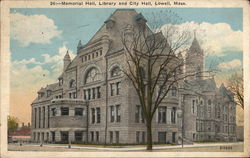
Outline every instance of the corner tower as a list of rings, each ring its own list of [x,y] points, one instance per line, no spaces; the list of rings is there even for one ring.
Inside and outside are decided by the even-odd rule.
[[[196,37],[196,33],[194,31],[194,38],[190,47],[188,51],[187,50],[186,59],[186,74],[190,74],[189,80],[201,80],[203,79],[204,63],[204,54]]]

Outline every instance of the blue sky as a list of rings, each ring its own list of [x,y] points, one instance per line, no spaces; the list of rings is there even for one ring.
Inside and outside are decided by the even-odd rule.
[[[29,8],[25,9],[14,8],[9,11],[12,13],[20,13],[27,16],[32,15],[44,15],[51,19],[53,19],[54,23],[58,28],[58,30],[62,30],[61,38],[52,38],[50,44],[32,44],[27,47],[20,47],[17,40],[11,40],[11,52],[12,60],[16,60],[27,59],[34,57],[38,60],[42,60],[41,54],[45,52],[52,54],[56,52],[59,46],[61,46],[63,42],[66,43],[67,47],[75,52],[78,41],[81,40],[84,44],[90,39],[103,24],[104,21],[111,15],[115,8],[108,9],[110,8],[101,9],[97,8],[83,9],[80,8],[76,9],[38,9],[40,8],[31,9]],[[219,23],[226,23],[230,25],[233,30],[242,30],[242,9],[240,8],[186,8],[172,8],[167,10],[174,12],[183,19],[181,22],[193,21],[198,23],[207,22],[212,24]],[[143,13],[141,14],[147,15],[152,12],[156,12],[165,9],[139,8],[138,7],[137,11]]]

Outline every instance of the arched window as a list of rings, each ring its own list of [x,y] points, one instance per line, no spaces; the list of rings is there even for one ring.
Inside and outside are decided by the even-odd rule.
[[[111,77],[113,77],[121,75],[121,71],[119,67],[117,66],[115,66],[111,71]]]
[[[74,88],[76,85],[76,83],[74,79],[72,79],[69,84],[70,89],[71,88]]]
[[[93,82],[100,80],[100,74],[98,69],[96,68],[91,68],[87,73],[85,77],[85,84]]]

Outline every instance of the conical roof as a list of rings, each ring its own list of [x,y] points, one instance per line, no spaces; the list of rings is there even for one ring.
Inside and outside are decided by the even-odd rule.
[[[68,50],[67,51],[64,57],[64,60],[68,60],[71,61],[71,60]]]
[[[78,48],[82,47],[81,40],[79,40],[77,48],[78,46]]]
[[[202,53],[203,52],[197,39],[196,34],[194,31],[194,38],[190,47],[189,52],[197,52]]]

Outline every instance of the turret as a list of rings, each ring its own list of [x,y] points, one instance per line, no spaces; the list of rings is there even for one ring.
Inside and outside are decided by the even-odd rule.
[[[63,68],[64,72],[68,66],[71,62],[71,59],[69,55],[68,50],[67,51],[64,57],[64,70]]]
[[[194,38],[190,47],[188,51],[187,50],[186,61],[186,73],[191,74],[192,74],[190,78],[189,76],[189,79],[194,80],[202,80],[203,78],[203,73],[202,73],[204,70],[204,57],[203,50],[202,50],[198,41],[196,37],[196,33],[194,31]]]
[[[81,53],[80,52],[80,49],[83,47],[81,43],[81,41],[80,39],[77,47],[77,54]]]

